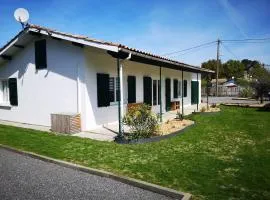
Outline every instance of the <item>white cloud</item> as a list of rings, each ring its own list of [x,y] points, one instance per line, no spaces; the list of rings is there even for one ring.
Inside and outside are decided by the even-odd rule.
[[[242,35],[243,36],[246,38],[248,37],[244,30],[243,29],[243,25],[241,25],[245,23],[245,20],[241,14],[233,7],[229,1],[230,0],[219,0],[220,4],[223,8],[225,11],[225,12],[230,19],[231,21]]]

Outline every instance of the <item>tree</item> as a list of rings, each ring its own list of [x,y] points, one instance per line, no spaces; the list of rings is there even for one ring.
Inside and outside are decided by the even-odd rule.
[[[211,70],[216,71],[217,65],[217,60],[212,59],[202,63],[202,68],[210,69]],[[220,61],[219,62],[219,78],[224,78],[224,73],[223,68]],[[215,79],[216,75],[217,74],[211,74],[211,79]],[[205,79],[206,77],[206,75],[201,78]]]
[[[246,70],[249,75],[250,71],[254,68],[257,68],[261,66],[260,62],[255,60],[244,59],[240,62],[244,65],[245,72]]]
[[[253,68],[251,72],[253,77],[252,87],[255,89],[257,98],[260,98],[261,103],[263,103],[263,97],[269,94],[270,90],[270,71],[261,66],[259,67]]]
[[[233,77],[237,79],[238,78],[240,78],[244,76],[244,72],[245,68],[244,69],[244,64],[237,60],[231,60],[227,61],[227,62],[223,64],[224,74],[227,79],[231,79]]]

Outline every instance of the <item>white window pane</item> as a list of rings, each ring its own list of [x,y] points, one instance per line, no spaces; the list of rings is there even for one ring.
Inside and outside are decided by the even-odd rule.
[[[178,94],[179,97],[181,97],[182,86],[181,81],[179,81]]]
[[[8,103],[9,101],[9,95],[8,82],[7,80],[4,80],[0,81],[0,89],[1,87],[0,94],[0,102],[3,103]]]

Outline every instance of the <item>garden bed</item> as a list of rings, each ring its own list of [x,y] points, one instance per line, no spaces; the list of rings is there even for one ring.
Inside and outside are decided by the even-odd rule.
[[[167,135],[173,133],[177,131],[179,131],[195,123],[193,121],[186,119],[181,120],[175,119],[172,120],[169,120],[164,123],[160,125],[159,132],[156,134],[159,136],[163,135]]]
[[[169,131],[162,133],[161,132],[158,134],[148,138],[142,138],[129,140],[127,139],[115,140],[116,143],[123,144],[140,144],[147,143],[156,142],[176,136],[182,134],[190,128],[194,126],[195,124],[193,121],[189,120],[183,120],[184,121],[188,124],[182,125],[178,125],[179,127],[178,129],[174,128],[171,127],[175,126],[175,122],[173,122],[169,123],[168,128]],[[180,122],[182,121],[177,121]]]

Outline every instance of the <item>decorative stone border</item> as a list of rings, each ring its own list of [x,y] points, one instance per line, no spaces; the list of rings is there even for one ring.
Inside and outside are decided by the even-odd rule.
[[[176,131],[170,134],[160,136],[156,136],[149,138],[143,138],[131,140],[116,140],[114,141],[120,144],[140,144],[154,142],[160,141],[166,139],[177,136],[178,135],[182,134],[190,128],[194,126],[195,126],[195,121],[194,123],[178,131]]]
[[[179,192],[175,190],[167,188],[157,185],[149,183],[135,179],[117,175],[112,173],[101,170],[85,167],[80,165],[67,162],[55,159],[30,152],[20,150],[4,145],[0,144],[0,148],[2,148],[22,155],[27,156],[47,162],[59,165],[65,167],[73,169],[87,173],[103,177],[110,178],[117,181],[136,187],[153,192],[173,198],[183,200],[190,200],[191,198],[191,194],[187,193]]]

